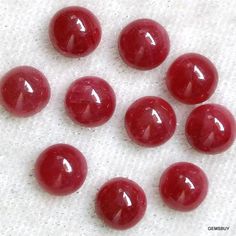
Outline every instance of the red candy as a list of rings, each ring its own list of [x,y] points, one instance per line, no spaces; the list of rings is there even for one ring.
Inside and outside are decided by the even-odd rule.
[[[114,92],[110,85],[104,80],[100,78],[96,77],[83,77],[73,82],[67,92],[65,100],[65,106],[68,114],[73,121],[81,125],[88,127],[94,127],[99,126],[107,122],[112,116],[114,112],[116,104],[116,100]]]
[[[153,147],[158,146],[164,143],[170,139],[173,135],[175,131],[176,127],[176,118],[175,113],[171,106],[164,100],[158,97],[144,97],[137,100],[130,106],[126,113],[125,120],[125,125],[127,132],[129,136],[133,141],[139,145],[147,147]]]
[[[198,107],[193,110],[189,116],[186,123],[185,133],[189,143],[197,150],[209,154],[215,154],[220,153],[228,149],[233,143],[235,139],[236,129],[235,119],[231,113],[224,107],[220,105],[214,104],[206,104]]]
[[[141,70],[149,70],[154,68],[160,65],[166,58],[169,52],[170,46],[169,38],[167,33],[165,29],[161,25],[154,21],[149,19],[141,19],[134,21],[125,27],[120,34],[119,41],[118,45],[120,54],[125,63],[134,68]]]
[[[65,8],[56,13],[52,20],[50,24],[50,28],[49,33],[51,41],[56,50],[65,56],[70,57],[82,57],[86,56],[95,50],[100,42],[101,38],[101,29],[99,21],[93,13],[86,9],[81,7],[74,6]]]
[[[206,197],[208,189],[208,181],[206,176],[204,172],[197,166],[193,164],[185,162],[180,162],[172,165],[164,171],[161,177],[159,185],[159,189],[161,196],[163,200],[170,208],[181,211],[190,211],[198,207]]]
[[[210,60],[203,56],[199,54],[193,53],[189,53],[181,56],[176,59],[170,67],[167,73],[167,86],[170,92],[175,98],[181,102],[188,104],[195,104],[203,102],[207,100],[214,92],[217,86],[218,80],[218,73],[214,65]]]
[[[26,66],[21,66],[15,68],[11,70],[6,74],[4,76],[1,81],[0,86],[0,101],[2,106],[8,111],[12,114],[19,117],[28,117],[33,115],[39,112],[48,104],[50,97],[50,88],[47,80],[45,76],[41,72],[36,69],[32,67]]]
[[[96,212],[106,224],[115,229],[124,230],[132,227],[140,221],[144,215],[146,210],[147,202],[145,194],[141,187],[134,182],[128,179],[124,178],[114,178],[103,185],[97,195],[96,200]]]
[[[54,195],[67,195],[72,193],[76,191],[81,187],[85,180],[87,173],[87,164],[85,159],[81,152],[72,146],[64,144],[57,144],[49,147],[41,153],[35,164],[35,171],[36,177],[40,185],[48,192]]]

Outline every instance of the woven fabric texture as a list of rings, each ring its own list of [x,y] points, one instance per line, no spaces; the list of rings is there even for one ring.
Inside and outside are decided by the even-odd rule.
[[[236,52],[236,0],[144,0],[115,0],[111,1],[97,0],[59,0],[0,0],[0,59],[0,76],[16,65],[31,65],[42,71],[48,78],[52,91],[52,97],[48,106],[41,113],[26,119],[14,118],[0,107],[0,235],[39,236],[70,236],[74,235],[87,236],[111,236],[115,235],[130,236],[173,236],[189,235],[194,236],[236,235],[236,145],[232,146],[227,152],[214,156],[199,154],[188,145],[184,133],[184,124],[187,116],[193,108],[175,101],[168,93],[164,80],[166,69],[175,58],[185,52],[198,52],[210,58],[218,68],[220,78],[217,90],[209,101],[226,105],[236,116],[236,68],[235,64]],[[88,176],[84,185],[78,192],[66,197],[53,197],[41,190],[37,184],[33,174],[34,162],[41,151],[48,146],[59,142],[71,144],[78,148],[87,158],[89,169]],[[68,59],[58,54],[52,47],[48,38],[48,26],[50,19],[58,9],[72,5],[78,5],[86,7],[95,13],[101,22],[103,33],[102,41],[97,50],[86,58],[78,59]],[[105,226],[96,216],[94,209],[94,199],[98,189],[106,180],[118,176],[128,177],[140,184],[147,194],[148,206],[144,219],[135,227],[124,232],[114,231]],[[152,95],[161,96],[172,104],[177,114],[178,124],[174,137],[167,143],[161,147],[149,149],[139,147],[130,141],[124,129],[123,115],[131,102],[144,95]],[[135,70],[126,66],[119,57],[117,47],[117,39],[120,31],[127,23],[138,18],[152,18],[165,26],[171,38],[171,49],[169,57],[159,68],[145,72]],[[72,81],[86,75],[95,75],[106,79],[113,87],[117,95],[117,107],[113,118],[104,126],[94,129],[86,129],[74,124],[65,114],[63,103],[65,92]],[[200,208],[188,213],[184,213],[173,211],[164,205],[157,190],[159,178],[165,168],[176,161],[188,161],[197,164],[207,173],[210,183],[208,196]],[[209,226],[230,226],[229,230],[224,232],[207,230]]]

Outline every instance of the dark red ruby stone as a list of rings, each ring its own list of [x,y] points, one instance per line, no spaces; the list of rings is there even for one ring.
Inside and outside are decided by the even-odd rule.
[[[125,125],[127,132],[129,136],[133,141],[139,145],[147,147],[154,147],[163,144],[170,139],[173,135],[175,131],[176,127],[176,118],[175,113],[170,104],[161,98],[152,96],[146,96],[148,97],[143,97],[135,101],[128,109],[126,113],[125,120]]]
[[[159,185],[159,189],[161,196],[163,200],[170,208],[181,211],[190,211],[198,207],[206,197],[208,189],[208,182],[207,177],[203,171],[197,166],[191,163],[184,162],[180,162],[172,165],[165,170],[161,177]]]
[[[81,125],[88,127],[96,127],[102,125],[108,121],[112,116],[115,110],[116,102],[115,94],[111,86],[104,80],[100,78],[96,77],[89,76],[85,77],[79,79],[72,83],[67,92],[65,100],[65,106],[68,114],[73,121]]]
[[[175,98],[181,102],[188,104],[195,104],[203,102],[207,100],[214,92],[217,86],[218,80],[218,73],[213,63],[207,58],[199,54],[193,53],[189,53],[181,56],[176,59],[170,67],[167,73],[167,79],[166,77],[167,86],[170,92]]]
[[[120,230],[124,230],[132,227],[138,223],[142,219],[144,215],[146,210],[147,202],[145,194],[141,187],[136,183],[128,179],[124,178],[114,178],[109,181],[103,185],[97,195],[96,200],[96,211],[98,215],[106,224],[113,228]]]
[[[35,167],[35,171],[36,177],[41,187],[51,194],[61,196],[70,194],[76,191],[81,187],[85,180],[87,173],[87,164],[85,159],[82,153],[78,150],[72,146],[65,144],[57,144],[49,147],[41,153],[36,162]]]
[[[235,139],[236,132],[236,128],[235,119],[228,109],[221,105],[215,104],[206,104],[198,107],[193,110],[187,119],[185,131],[188,142],[197,150],[209,154],[215,154],[220,153],[228,149],[233,143]]]
[[[167,33],[165,29],[158,23],[150,19],[140,19],[132,22],[125,27],[122,31],[120,35],[118,45],[120,54],[125,63],[130,66],[137,69],[142,70],[149,70],[154,68],[160,65],[166,58],[169,52],[170,46],[169,38]]]
[[[45,76],[41,72],[36,69],[32,67],[26,66],[21,66],[15,68],[11,70],[6,74],[3,77],[0,83],[0,101],[2,106],[8,111],[12,114],[19,117],[28,117],[33,115],[39,112],[48,104],[50,97],[50,88],[47,80]]]
[[[49,33],[51,41],[56,50],[65,56],[70,57],[82,57],[86,56],[95,50],[99,44],[101,39],[101,29],[99,21],[93,13],[86,9],[81,7],[72,6],[63,9],[56,13],[51,21],[49,29]]]

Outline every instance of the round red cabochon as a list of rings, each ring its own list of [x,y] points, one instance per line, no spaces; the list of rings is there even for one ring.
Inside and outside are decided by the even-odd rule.
[[[160,193],[163,200],[170,208],[181,211],[189,211],[194,209],[200,205],[205,198],[207,194],[208,188],[208,181],[206,176],[204,172],[197,166],[191,163],[185,162],[180,162],[172,165],[165,170],[160,179],[159,188]]]
[[[213,63],[207,58],[199,54],[193,53],[187,53],[177,58],[172,64],[169,69],[167,73],[166,80],[167,86],[171,94],[178,100],[186,104],[195,104],[203,102],[210,98],[214,92],[217,86],[218,80],[218,73]]]
[[[29,66],[21,66],[13,69],[4,75],[0,83],[0,102],[3,107],[8,111],[15,116],[20,117],[28,117],[33,115],[39,112],[48,104],[50,97],[50,87],[48,82],[45,76],[41,72],[34,68]]]
[[[41,153],[36,162],[35,167],[35,171],[36,177],[39,183],[43,189],[50,193],[54,195],[67,195],[72,193],[76,191],[81,187],[85,180],[87,173],[87,165],[86,160],[82,153],[78,150],[72,146],[65,144],[57,144],[49,147]]]
[[[112,116],[115,110],[116,103],[116,99],[115,94],[111,86],[104,80],[98,77],[88,76],[79,79],[73,82],[69,88],[66,95],[65,102],[65,107],[68,114],[71,119],[75,122],[83,126],[90,127],[95,127],[100,126],[107,122]]]
[[[147,202],[145,194],[141,187],[133,181],[125,178],[114,178],[109,181],[102,186],[97,195],[96,200],[96,212],[106,224],[115,229],[124,230],[134,226],[141,220],[144,215],[146,210]]]
[[[58,11],[52,19],[49,28],[49,33],[51,41],[55,49],[63,55],[69,57],[82,57],[86,56],[92,52],[96,49],[100,42],[102,33],[100,24],[98,20],[94,14],[85,8],[81,7],[73,6],[72,7],[68,7]]]
[[[197,150],[204,153],[209,154],[217,154],[226,151],[233,143],[235,139],[236,133],[236,127],[235,118],[227,108],[221,105],[217,104],[204,104],[194,109],[190,114],[188,118],[186,123],[185,132],[188,142]]]
[[[176,127],[176,118],[175,113],[172,107],[163,99],[158,97],[150,96],[146,96],[148,97],[143,97],[135,101],[128,109],[125,116],[125,126],[128,134],[131,139],[137,144],[146,147],[154,147],[163,144],[169,140],[173,135],[175,131]]]
[[[132,22],[125,27],[122,31],[120,35],[118,44],[120,55],[124,62],[128,65],[134,68],[141,70],[149,70],[154,68],[160,65],[166,58],[169,52],[170,46],[169,38],[167,33],[163,26],[153,20],[149,19],[140,19]]]

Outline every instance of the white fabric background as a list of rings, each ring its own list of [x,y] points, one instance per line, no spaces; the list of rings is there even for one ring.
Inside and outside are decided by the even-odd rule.
[[[46,109],[36,116],[25,119],[13,118],[0,107],[0,235],[40,236],[57,235],[103,236],[108,235],[141,236],[172,235],[181,236],[236,235],[236,145],[223,154],[212,156],[203,155],[193,151],[186,141],[183,128],[187,116],[193,107],[180,104],[169,96],[163,78],[166,70],[175,57],[186,52],[199,52],[210,58],[218,68],[220,76],[219,86],[210,101],[226,105],[236,116],[236,65],[236,0],[230,0],[139,0],[116,0],[110,1],[96,0],[0,0],[0,76],[13,67],[19,65],[31,65],[43,71],[48,78],[52,89],[52,98]],[[64,58],[55,51],[49,42],[47,33],[49,20],[55,12],[61,8],[70,5],[80,5],[92,10],[100,19],[103,30],[102,42],[97,50],[89,56],[80,60]],[[33,165],[39,153],[48,146],[59,142],[69,143],[81,150],[87,158],[89,169],[88,176],[84,185],[78,192],[66,197],[53,197],[42,191],[38,186],[33,175]],[[173,138],[166,144],[158,148],[147,149],[136,146],[128,139],[123,126],[123,119],[126,109],[133,100],[145,95],[158,95],[168,100],[175,108],[178,119],[178,128]],[[161,67],[147,72],[137,71],[127,67],[119,58],[117,50],[117,38],[120,31],[129,21],[145,17],[155,19],[167,28],[171,41],[171,51],[169,57]],[[94,213],[94,198],[99,187],[106,181],[115,176],[128,177],[138,182],[146,192],[148,200],[148,207],[144,219],[135,227],[124,232],[114,231],[104,226]],[[106,125],[95,129],[82,128],[72,123],[64,113],[63,101],[66,90],[70,83],[77,78],[86,75],[95,75],[103,77],[113,86],[117,96],[117,108],[114,116]],[[210,184],[209,193],[204,203],[196,210],[189,213],[176,212],[164,206],[157,190],[159,178],[163,170],[175,161],[190,161],[202,167],[208,175]],[[230,226],[229,232],[208,231],[208,226]]]

